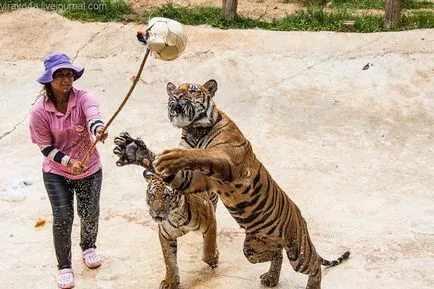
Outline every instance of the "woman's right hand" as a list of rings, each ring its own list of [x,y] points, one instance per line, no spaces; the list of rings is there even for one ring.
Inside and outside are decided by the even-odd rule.
[[[104,126],[101,126],[97,128],[96,133],[96,138],[97,140],[102,142],[103,144],[104,142],[108,136],[108,132],[106,131]]]
[[[80,161],[73,158],[72,157],[69,161],[67,166],[70,170],[72,174],[77,175],[83,172],[86,168],[84,165],[82,165]]]

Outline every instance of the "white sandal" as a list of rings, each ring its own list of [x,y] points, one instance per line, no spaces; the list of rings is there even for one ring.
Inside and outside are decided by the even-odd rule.
[[[71,268],[65,268],[67,269],[62,269],[58,271],[57,281],[59,289],[60,288],[65,289],[69,289],[74,287],[75,286],[74,282],[74,278],[73,271]]]
[[[88,268],[92,269],[96,268],[100,266],[102,262],[101,263],[101,259],[99,256],[96,252],[94,248],[90,248],[84,251],[83,251],[82,255],[85,263]]]

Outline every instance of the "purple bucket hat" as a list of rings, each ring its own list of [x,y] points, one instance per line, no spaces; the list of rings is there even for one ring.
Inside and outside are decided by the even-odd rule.
[[[42,76],[37,79],[38,83],[45,84],[50,83],[53,79],[53,74],[56,70],[60,69],[64,69],[66,68],[74,70],[75,74],[74,79],[75,80],[79,79],[82,75],[85,69],[80,67],[75,66],[71,63],[69,58],[66,54],[62,53],[55,53],[49,55],[44,58],[44,63],[45,71]]]

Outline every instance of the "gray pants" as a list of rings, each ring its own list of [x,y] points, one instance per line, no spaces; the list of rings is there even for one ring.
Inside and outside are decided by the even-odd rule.
[[[59,269],[71,268],[71,236],[74,214],[74,191],[77,197],[77,213],[81,220],[80,237],[80,246],[82,250],[96,247],[95,245],[98,231],[99,209],[100,192],[102,181],[102,169],[85,178],[77,180],[72,180],[56,174],[48,173],[43,172],[43,179],[51,204],[53,216],[53,237],[55,250]]]

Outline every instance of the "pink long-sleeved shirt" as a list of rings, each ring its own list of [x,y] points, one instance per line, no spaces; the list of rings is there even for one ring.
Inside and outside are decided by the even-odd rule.
[[[32,142],[42,147],[53,146],[68,156],[81,161],[87,150],[92,145],[93,139],[90,130],[90,126],[100,119],[100,114],[99,107],[93,98],[87,91],[77,88],[72,88],[65,114],[59,112],[51,101],[45,96],[40,98],[34,105],[32,110],[29,124],[31,137]],[[101,168],[100,156],[95,148],[91,153],[84,164],[87,168],[84,172],[78,175],[73,175],[66,165],[55,161],[51,158],[44,156],[43,167],[43,172],[48,172],[64,176],[71,179],[80,179],[88,176],[94,173]],[[104,124],[100,122],[91,130],[93,131],[99,126]]]

